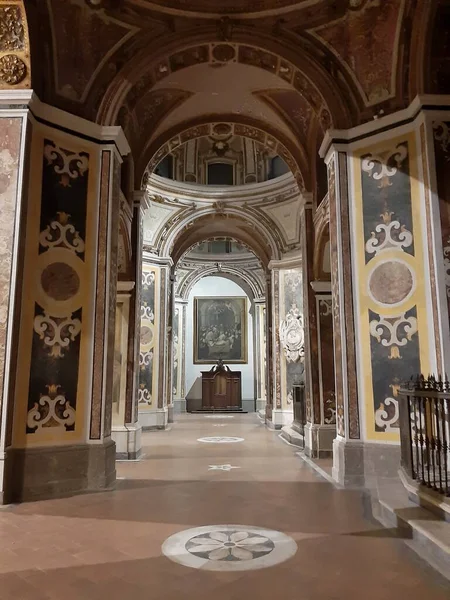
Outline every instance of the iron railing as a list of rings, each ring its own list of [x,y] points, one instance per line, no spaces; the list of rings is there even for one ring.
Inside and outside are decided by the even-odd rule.
[[[403,468],[410,477],[425,486],[443,495],[450,496],[450,381],[438,379],[431,377],[426,378],[422,377],[412,380],[400,390],[400,426],[401,448],[401,463]]]

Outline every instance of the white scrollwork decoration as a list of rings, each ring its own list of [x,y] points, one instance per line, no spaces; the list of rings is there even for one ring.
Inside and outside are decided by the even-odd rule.
[[[140,387],[138,390],[138,403],[141,404],[145,404],[150,406],[152,403],[152,397],[150,392],[142,383]]]
[[[304,332],[303,317],[299,312],[297,307],[293,306],[288,313],[285,318],[280,324],[279,332],[280,342],[283,348],[287,362],[296,362],[304,357]]]
[[[147,272],[143,271],[142,274],[142,285],[146,288],[147,288],[154,283],[155,279],[155,273],[153,272]]]
[[[75,424],[76,416],[76,411],[70,404],[63,394],[59,392],[60,385],[48,385],[48,395],[41,395],[39,401],[34,404],[33,408],[28,411],[27,418],[27,427],[34,430],[35,433],[48,428],[57,428],[64,431]]]
[[[57,164],[54,168],[55,172],[60,175],[67,174],[70,178],[75,179],[84,174],[88,169],[89,165],[89,161],[87,156],[76,153],[68,153],[58,146],[46,145],[44,148],[44,155],[47,160],[48,164],[52,164],[59,159],[62,163],[62,166]]]
[[[147,320],[151,322],[152,323],[154,323],[154,312],[151,307],[147,305],[144,303],[141,307],[141,320]]]
[[[387,397],[384,402],[380,404],[379,408],[375,412],[375,421],[376,425],[380,428],[384,428],[384,433],[397,432],[398,430],[399,409],[399,405],[396,399],[391,397]],[[393,413],[391,416],[386,409],[386,406],[393,406]]]
[[[141,370],[143,370],[151,364],[153,359],[153,350],[150,350],[146,352],[140,352],[139,361],[139,365],[140,363]]]
[[[331,315],[332,313],[332,300],[331,298],[329,299],[320,299],[319,301],[319,305],[320,315],[325,317]]]
[[[414,316],[406,317],[404,312],[397,317],[391,318],[383,316],[379,316],[379,320],[372,320],[369,325],[371,335],[376,338],[379,343],[386,347],[394,345],[399,346],[404,346],[411,340],[413,335],[417,332],[417,320]]]
[[[324,403],[324,424],[336,424],[336,404],[335,395],[333,391],[329,396]]]
[[[381,215],[384,222],[377,225],[374,232],[372,232],[371,237],[366,243],[366,249],[367,253],[377,255],[384,251],[389,250],[396,249],[400,251],[404,251],[403,249],[411,246],[413,239],[412,233],[408,230],[397,220],[391,221],[392,212],[387,211]]]
[[[40,245],[45,248],[64,247],[76,253],[82,253],[85,248],[84,242],[73,225],[68,222],[70,217],[67,213],[58,212],[58,221],[53,221],[40,233],[39,240]]]
[[[45,345],[50,349],[49,354],[55,358],[60,358],[64,356],[62,350],[69,347],[70,341],[74,341],[76,337],[81,331],[81,321],[78,319],[73,319],[72,315],[62,318],[53,318],[46,312],[42,315],[37,315],[34,320],[34,330],[44,342]]]
[[[370,154],[362,160],[362,170],[375,180],[381,181],[380,187],[384,187],[392,184],[389,182],[389,178],[395,176],[398,170],[408,155],[407,148],[404,144],[400,144],[395,148],[390,150],[380,155]]]
[[[450,150],[449,145],[450,147],[450,129],[447,123],[443,122],[434,122],[433,125],[434,132],[434,136],[437,141],[441,142],[441,147],[443,151],[447,154]],[[450,160],[450,156],[448,156],[446,160]]]

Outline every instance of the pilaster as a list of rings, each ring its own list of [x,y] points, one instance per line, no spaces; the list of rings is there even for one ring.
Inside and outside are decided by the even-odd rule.
[[[320,149],[327,162],[329,173],[330,227],[332,266],[333,313],[337,425],[337,436],[334,442],[334,477],[341,482],[351,484],[367,483],[374,474],[396,476],[399,460],[398,389],[403,382],[420,373],[439,373],[445,352],[442,337],[445,328],[436,299],[444,296],[442,284],[446,272],[439,254],[441,238],[436,199],[430,186],[434,169],[430,156],[431,135],[426,126],[433,102],[442,104],[442,99],[416,98],[408,109],[345,132],[331,132]]]
[[[107,488],[115,481],[115,448],[111,436],[115,314],[117,279],[118,220],[120,199],[120,173],[121,155],[130,151],[120,128],[103,128],[43,104],[34,95],[30,101],[31,110],[28,114],[28,162],[23,178],[23,211],[27,216],[26,223],[20,218],[20,248],[16,255],[21,278],[15,281],[16,307],[15,330],[11,332],[11,343],[15,350],[15,360],[9,364],[9,410],[5,412],[2,427],[6,452],[4,481],[6,501],[21,501]]]
[[[171,258],[163,258],[144,250],[142,266],[141,329],[139,397],[139,421],[144,429],[159,429],[167,427],[168,419],[168,392],[167,388],[168,380],[167,370],[168,358],[168,320],[170,273],[172,262]]]

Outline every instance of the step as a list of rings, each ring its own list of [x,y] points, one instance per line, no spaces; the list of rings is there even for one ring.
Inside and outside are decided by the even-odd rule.
[[[405,538],[405,543],[445,577],[450,580],[450,524],[427,509],[412,503],[400,480],[393,482],[378,483],[377,490],[372,493],[372,511],[375,518],[386,527],[393,527],[398,529],[400,535]]]

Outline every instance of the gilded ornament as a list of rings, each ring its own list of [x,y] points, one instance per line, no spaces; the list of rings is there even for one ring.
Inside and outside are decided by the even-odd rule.
[[[0,61],[0,79],[10,85],[16,85],[23,81],[26,76],[27,70],[25,63],[17,56],[12,54],[1,56]]]
[[[9,5],[0,8],[0,52],[23,50],[25,45],[25,37],[21,11],[18,6]]]
[[[75,425],[76,415],[76,411],[70,404],[70,402],[60,390],[61,386],[52,384],[47,386],[48,394],[42,394],[38,402],[34,403],[33,408],[28,411],[27,420],[27,427],[35,433],[44,431],[48,428],[56,428],[64,432]]]

